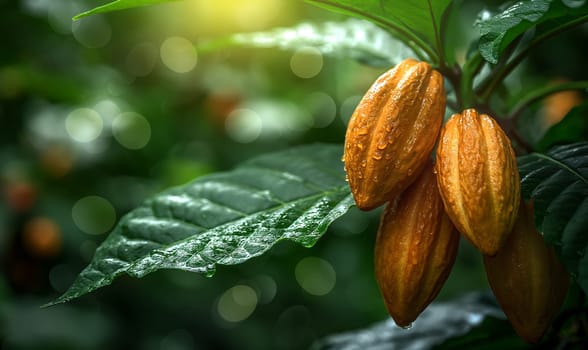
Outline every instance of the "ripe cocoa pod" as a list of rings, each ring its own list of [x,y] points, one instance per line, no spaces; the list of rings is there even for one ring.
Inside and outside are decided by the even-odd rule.
[[[488,281],[499,303],[517,334],[527,341],[533,343],[539,341],[559,311],[564,301],[569,285],[569,276],[555,254],[553,247],[548,247],[534,225],[532,205],[521,204],[517,220],[514,227],[505,244],[494,257],[484,256],[484,262]]]
[[[429,164],[414,183],[394,201],[388,203],[382,215],[375,246],[375,276],[389,313],[397,324],[402,327],[409,326],[437,295],[447,278],[456,258],[460,235],[444,212],[443,204],[439,195],[432,164],[430,161]]]
[[[442,75],[427,64],[413,59],[407,59],[379,77],[366,93],[352,115],[346,131],[344,153],[345,166],[351,190],[358,208],[365,210],[370,210],[385,203],[408,187],[423,169],[437,139],[443,119],[446,101]]]
[[[485,255],[494,255],[502,245],[513,227],[518,210],[520,194],[520,182],[515,154],[508,138],[494,119],[486,114],[479,114],[473,109],[468,109],[459,114],[453,115],[442,128],[436,155],[436,170],[439,189],[446,211],[459,231]]]

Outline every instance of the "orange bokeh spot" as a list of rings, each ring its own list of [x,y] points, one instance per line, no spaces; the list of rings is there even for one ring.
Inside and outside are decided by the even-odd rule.
[[[43,258],[54,257],[61,251],[62,243],[61,231],[58,225],[51,219],[44,217],[36,217],[27,222],[24,228],[23,235],[23,244],[28,253],[34,256]]]
[[[27,182],[18,180],[16,181],[11,181],[5,184],[3,190],[5,199],[10,207],[17,212],[25,212],[31,210],[35,203],[36,202],[37,194],[36,188],[31,184]]]
[[[43,151],[40,156],[40,161],[43,167],[48,173],[57,178],[63,177],[68,174],[71,170],[73,166],[73,156],[70,150],[63,146],[57,145],[52,145]]]
[[[580,92],[576,90],[569,90],[555,93],[544,99],[541,111],[542,113],[544,126],[548,128],[553,125],[559,123],[567,114],[574,107],[578,105],[582,102],[582,97]]]

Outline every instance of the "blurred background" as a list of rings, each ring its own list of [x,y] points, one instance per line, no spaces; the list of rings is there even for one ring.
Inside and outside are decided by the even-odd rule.
[[[110,286],[65,305],[39,308],[66,290],[119,219],[146,198],[170,186],[180,185],[207,173],[226,170],[255,155],[310,142],[342,143],[347,120],[366,89],[384,69],[370,68],[350,60],[328,58],[312,47],[295,50],[229,48],[212,52],[199,52],[194,43],[235,33],[266,30],[305,22],[345,19],[299,1],[273,0],[246,0],[186,1],[92,16],[73,23],[70,17],[105,1],[12,0],[0,2],[0,349],[303,349],[326,335],[367,326],[388,317],[373,277],[372,250],[380,212],[362,213],[354,210],[334,223],[317,245],[309,250],[288,242],[279,243],[270,253],[242,265],[220,267],[213,278],[180,271],[161,271],[140,279],[121,277]],[[475,290],[488,289],[478,253],[463,241],[458,261],[439,299],[448,299]],[[528,65],[530,73],[540,65],[547,78],[576,79],[575,52],[568,52],[569,66],[545,57]],[[564,114],[582,99],[573,93],[557,113]],[[466,17],[475,18],[483,3],[463,9]],[[569,43],[586,36],[583,29],[568,37]],[[567,51],[581,48],[565,45]]]

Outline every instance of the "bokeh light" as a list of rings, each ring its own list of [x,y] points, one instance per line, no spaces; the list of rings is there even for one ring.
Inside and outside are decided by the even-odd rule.
[[[264,30],[273,25],[277,25],[284,22],[296,14],[292,10],[293,6],[288,1],[278,0],[248,0],[244,1],[224,0],[214,0],[214,7],[208,1],[187,1],[183,6],[179,3],[175,9],[170,8],[169,16],[179,19],[174,23],[177,27],[188,27],[192,31],[199,33],[206,32],[210,38],[211,36],[246,31]]]
[[[304,290],[310,294],[318,296],[326,295],[334,288],[336,280],[336,274],[332,265],[326,260],[316,257],[306,257],[297,264],[295,270],[295,276],[298,283]]]
[[[104,198],[99,196],[86,196],[77,201],[72,208],[72,217],[74,222],[79,229],[88,234],[97,235],[105,233],[111,229],[115,222],[116,218],[115,210],[112,204]]]
[[[102,132],[104,123],[100,115],[95,110],[87,108],[80,108],[70,112],[65,121],[65,127],[70,137],[76,141],[85,143],[93,141],[99,137]]]
[[[160,48],[160,56],[163,63],[171,70],[178,73],[187,73],[194,69],[197,63],[198,58],[196,49],[192,43],[188,39],[181,37],[177,37],[173,36],[166,39],[162,44]]]
[[[135,45],[129,52],[126,58],[126,68],[129,74],[138,77],[143,77],[149,75],[153,70],[157,62],[157,48],[154,44],[146,42]]]
[[[87,17],[77,21],[74,21],[72,25],[72,31],[75,38],[79,43],[89,48],[100,48],[105,46],[110,42],[112,34],[112,30],[110,25],[103,16],[97,15]]]
[[[159,350],[190,350],[194,349],[194,339],[192,335],[188,331],[184,329],[179,329],[172,331],[166,336],[162,339],[160,345]]]
[[[586,0],[562,0],[562,3],[571,8],[576,8],[580,7],[586,3]]]
[[[347,125],[354,111],[361,100],[362,96],[358,95],[354,95],[347,98],[341,103],[340,112],[340,116],[345,125]]]
[[[62,242],[61,231],[59,227],[52,219],[45,217],[37,217],[28,221],[25,226],[23,232],[23,239],[25,248],[31,255],[39,257],[53,257],[59,254],[61,250]]]
[[[115,118],[122,112],[117,102],[113,100],[109,99],[105,99],[99,101],[94,104],[93,108],[102,118],[106,128],[106,126],[110,127]]]
[[[53,30],[61,34],[72,34],[72,17],[81,10],[80,4],[68,1],[48,1],[42,6],[48,6],[46,7],[48,21]],[[36,3],[39,4],[42,2],[37,0]]]
[[[56,178],[61,178],[68,174],[72,170],[74,159],[72,150],[64,145],[58,144],[52,144],[41,149],[40,158],[40,163],[44,170]]]
[[[217,311],[221,318],[229,322],[239,322],[248,318],[254,311],[258,303],[258,299],[254,289],[246,285],[238,285],[231,288],[220,296],[217,306]]]
[[[129,112],[118,115],[114,120],[112,124],[112,131],[115,138],[123,147],[133,150],[141,149],[147,145],[151,137],[151,127],[149,121],[140,114],[132,112]]]
[[[229,114],[225,122],[225,128],[228,135],[230,137],[234,140],[241,143],[249,143],[255,141],[260,135],[262,131],[262,120],[258,113],[253,110],[244,108],[238,108]]]
[[[312,115],[314,119],[314,127],[319,128],[323,128],[328,126],[335,120],[337,112],[337,106],[335,101],[329,94],[322,92],[314,92],[308,96],[305,104],[311,111]]]
[[[271,277],[267,275],[259,275],[255,280],[256,287],[259,301],[260,304],[267,304],[271,302],[275,297],[277,293],[277,284],[275,280]]]
[[[313,323],[313,317],[307,306],[301,305],[294,305],[284,310],[277,319],[272,333],[276,349],[307,349],[312,340],[316,338]]]
[[[307,79],[314,77],[320,73],[322,69],[323,65],[323,57],[321,52],[317,49],[313,47],[304,47],[295,51],[291,58],[290,63],[291,68],[293,73],[298,77]]]

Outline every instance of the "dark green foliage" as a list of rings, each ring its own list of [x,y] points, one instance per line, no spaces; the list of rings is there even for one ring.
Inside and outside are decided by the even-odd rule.
[[[533,200],[536,224],[539,230],[544,236],[547,242],[554,245],[567,270],[571,272],[584,291],[588,291],[588,172],[588,142],[556,147],[545,154],[535,153],[518,158],[522,186],[521,190],[525,198]]]

